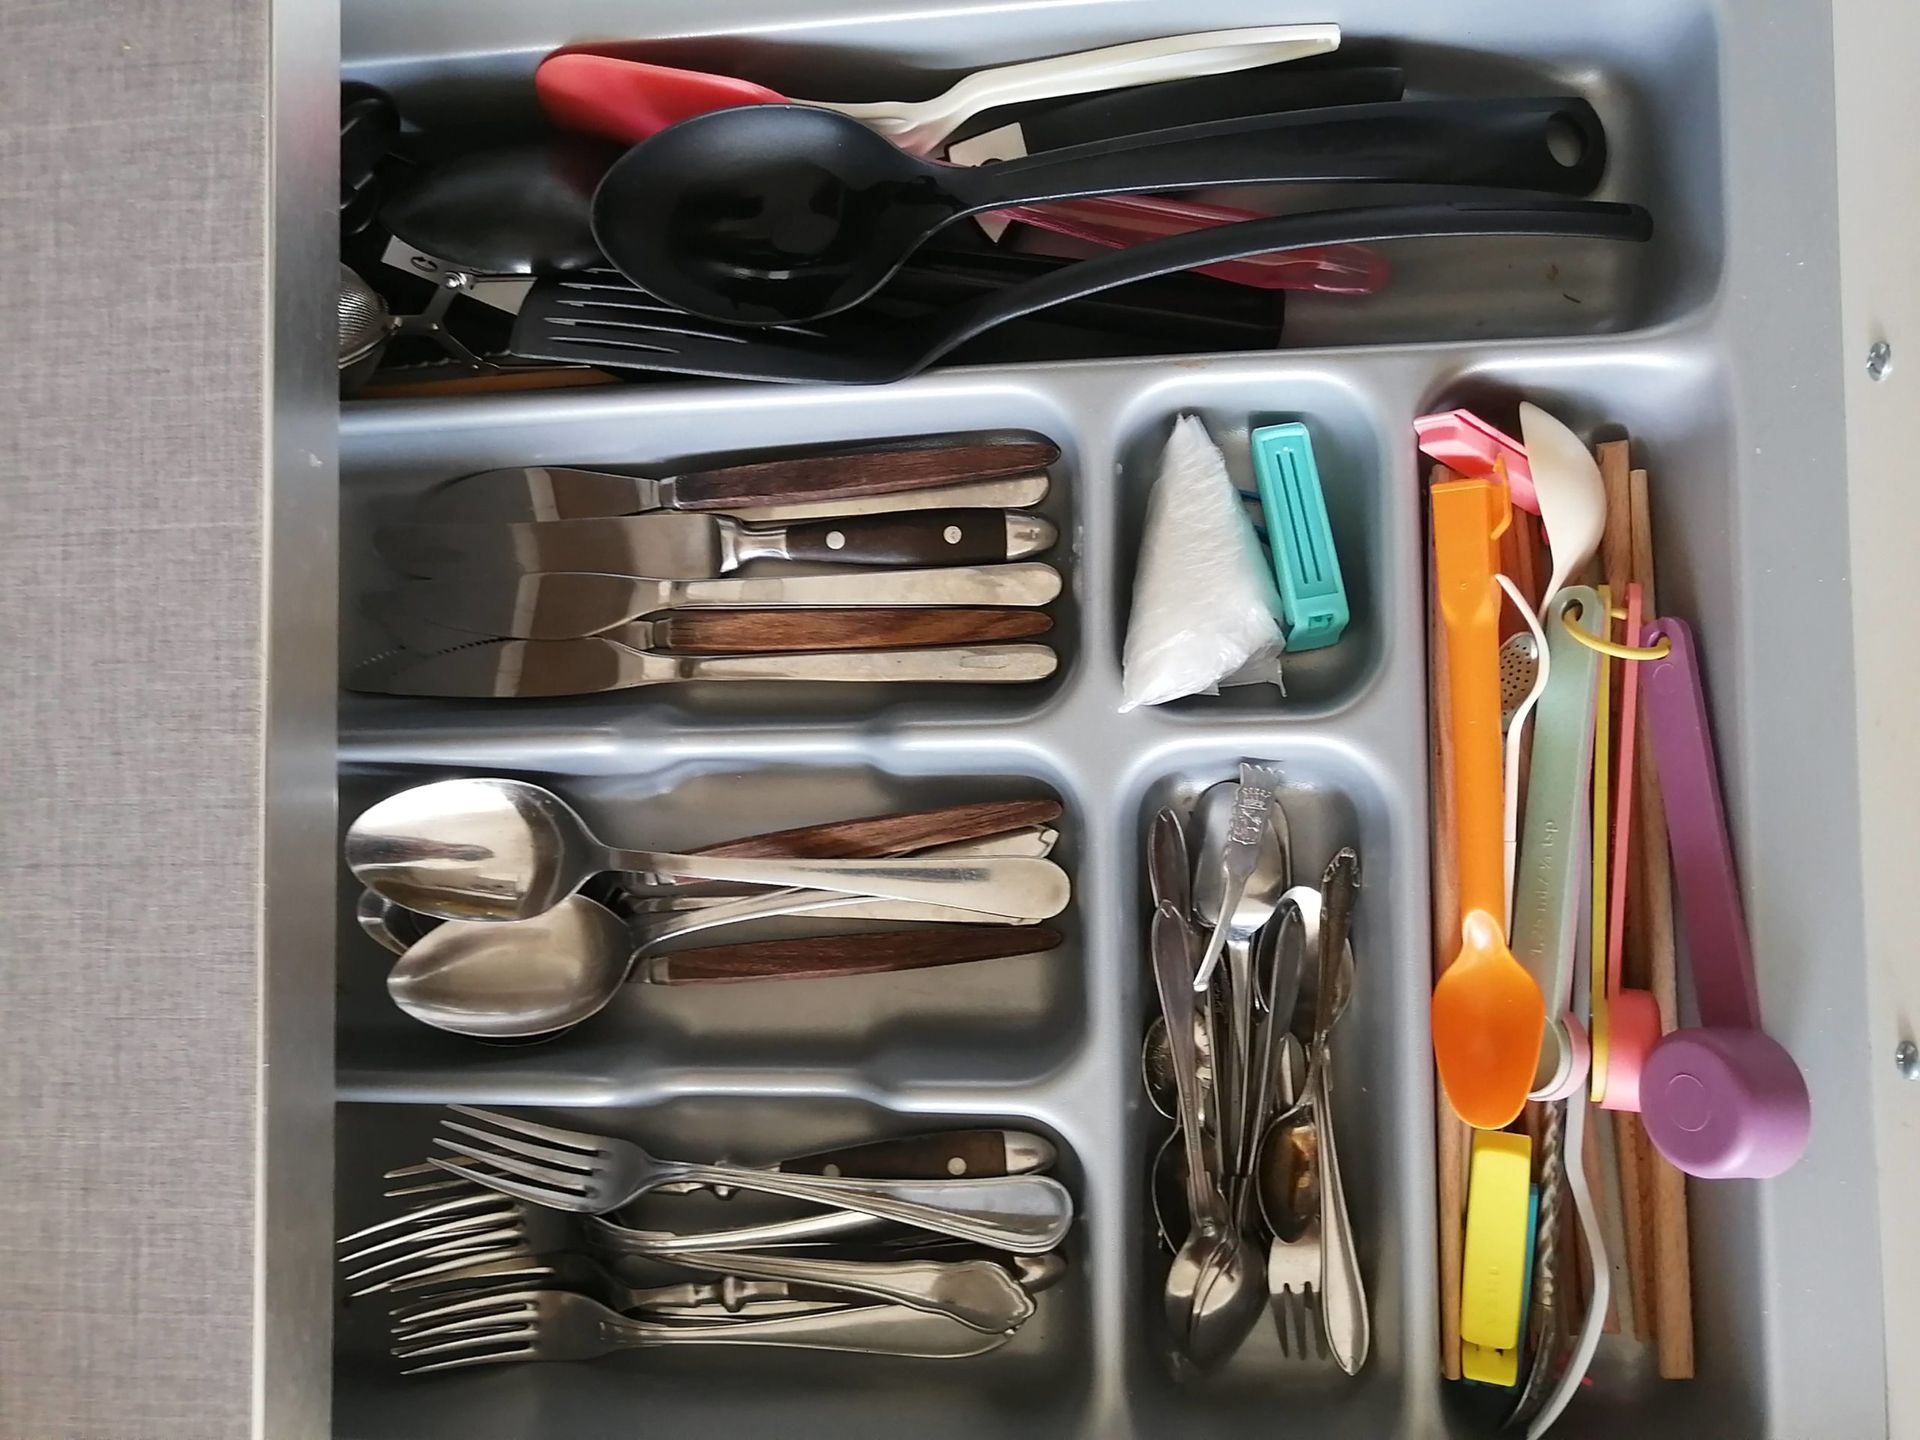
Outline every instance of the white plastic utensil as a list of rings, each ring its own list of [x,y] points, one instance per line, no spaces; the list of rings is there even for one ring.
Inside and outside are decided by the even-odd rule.
[[[933,156],[967,120],[990,109],[1086,93],[1238,71],[1332,51],[1340,44],[1340,27],[1331,23],[1242,28],[1162,37],[976,71],[932,99],[916,102],[833,103],[825,106],[856,119],[914,155]]]
[[[1519,406],[1522,433],[1541,517],[1551,551],[1552,571],[1542,597],[1540,614],[1544,615],[1555,594],[1595,556],[1601,542],[1606,520],[1606,489],[1598,464],[1581,438],[1553,415],[1528,401]]]

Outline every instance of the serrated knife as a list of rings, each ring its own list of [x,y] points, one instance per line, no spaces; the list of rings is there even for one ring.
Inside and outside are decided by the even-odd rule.
[[[1026,558],[1050,550],[1058,535],[1053,523],[1033,514],[992,510],[952,510],[846,517],[769,526],[748,525],[722,516],[663,511],[639,516],[494,525],[392,525],[376,530],[375,544],[382,556],[403,573],[423,577],[512,575],[564,571],[685,580],[720,577],[753,560],[770,559],[866,566],[979,565]]]
[[[660,510],[729,511],[747,507],[841,501],[1040,473],[1059,458],[1059,449],[1048,441],[933,446],[924,445],[849,453],[821,454],[654,477],[568,467],[503,468],[457,477],[432,488],[419,499],[412,518],[419,523],[517,523],[629,515]]]
[[[487,641],[430,656],[393,655],[367,663],[348,674],[346,688],[372,693],[453,698],[527,698],[568,696],[687,681],[796,681],[842,683],[1024,683],[1046,678],[1057,669],[1058,659],[1051,647],[1036,644],[954,647],[938,649],[774,654],[755,656],[684,657],[645,652],[599,637],[550,641]]]
[[[486,638],[568,639],[597,634],[641,617],[672,611],[721,608],[882,607],[1046,606],[1061,593],[1060,572],[1040,562],[948,569],[726,579],[680,582],[588,573],[554,573],[509,577],[492,584],[415,580],[372,600],[373,614],[409,618]]]

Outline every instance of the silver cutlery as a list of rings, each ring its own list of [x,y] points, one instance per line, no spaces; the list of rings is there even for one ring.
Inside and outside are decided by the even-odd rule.
[[[1190,1229],[1177,1250],[1165,1283],[1163,1309],[1175,1346],[1195,1364],[1205,1368],[1237,1349],[1259,1311],[1258,1278],[1243,1238],[1232,1224],[1226,1202],[1209,1169],[1201,1138],[1203,1122],[1198,1103],[1190,933],[1185,917],[1164,902],[1155,913],[1150,949],[1173,1056],[1185,1157]]]
[[[416,1374],[505,1361],[587,1361],[622,1349],[695,1344],[757,1345],[929,1358],[959,1358],[986,1353],[1006,1343],[1007,1333],[987,1334],[942,1316],[899,1306],[873,1306],[708,1325],[645,1322],[626,1317],[588,1298],[561,1291],[529,1290],[456,1301],[415,1316],[392,1353],[411,1364],[403,1373]]]
[[[472,776],[413,787],[367,808],[349,827],[344,846],[347,863],[363,884],[408,909],[449,919],[523,919],[550,909],[596,874],[617,870],[651,884],[685,878],[726,881],[774,887],[814,888],[915,903],[934,903],[1044,920],[1062,911],[1071,896],[1066,873],[1049,860],[1014,858],[799,860],[749,859],[613,849],[592,835],[579,815],[554,793],[526,782]]]
[[[734,506],[727,513],[738,519],[756,522],[778,522],[830,518],[834,516],[955,508],[1016,510],[1034,507],[1044,501],[1050,490],[1050,478],[1043,470],[1021,475],[954,483],[912,492],[893,492],[835,501]]]
[[[421,496],[412,516],[415,521],[511,523],[626,515],[661,510],[738,512],[744,506],[874,503],[878,509],[903,508],[921,491],[946,492],[957,483],[990,481],[1042,472],[1060,456],[1050,442],[1019,441],[994,444],[926,445],[808,455],[653,477],[567,467],[504,468],[462,476],[439,484]]]
[[[1312,1073],[1311,1100],[1318,1127],[1322,1223],[1324,1232],[1321,1296],[1328,1342],[1335,1361],[1350,1376],[1364,1364],[1370,1348],[1370,1318],[1339,1162],[1333,1118],[1328,1034],[1351,1000],[1354,967],[1348,937],[1351,908],[1359,883],[1359,862],[1354,850],[1344,849],[1337,853],[1324,874],[1325,915],[1321,934]]]
[[[1060,595],[1063,583],[1058,570],[1041,562],[1000,565],[679,581],[608,574],[565,572],[506,577],[489,584],[415,580],[381,596],[376,603],[381,614],[408,614],[430,623],[483,636],[535,639],[570,639],[597,634],[638,618],[676,610],[717,608],[1045,606]]]
[[[837,1207],[1019,1253],[1050,1249],[1063,1238],[1072,1220],[1071,1198],[1059,1183],[1043,1176],[890,1181],[794,1176],[741,1167],[662,1160],[632,1143],[465,1106],[452,1106],[453,1112],[491,1128],[444,1119],[434,1145],[448,1154],[432,1157],[443,1168],[513,1197],[576,1213],[605,1215],[665,1183],[699,1181]],[[489,1169],[469,1165],[473,1159],[491,1162]]]
[[[405,1014],[436,1028],[483,1038],[508,1039],[546,1035],[579,1024],[606,1008],[627,984],[684,985],[881,974],[1044,952],[1060,944],[1060,932],[962,911],[955,914],[977,922],[880,933],[792,937],[658,954],[649,952],[664,939],[752,920],[846,908],[884,908],[894,902],[871,902],[823,891],[787,891],[678,914],[634,932],[608,908],[580,894],[570,895],[550,910],[521,921],[446,921],[406,949],[386,977],[389,996]]]
[[[986,1259],[951,1261],[919,1259],[893,1261],[847,1260],[735,1251],[697,1253],[676,1257],[673,1263],[714,1274],[794,1284],[804,1288],[804,1297],[823,1291],[940,1314],[985,1333],[1011,1333],[1035,1313],[1034,1298],[1012,1278],[1005,1266]]]
[[[1057,529],[1046,518],[1023,511],[949,510],[838,517],[776,525],[750,525],[725,516],[673,511],[605,518],[488,525],[388,525],[374,531],[375,548],[402,573],[424,577],[505,576],[553,572],[587,572],[682,580],[716,579],[758,559],[869,566],[979,565],[1026,559],[1049,550],[1057,540]]]
[[[844,684],[1018,684],[1046,679],[1058,669],[1058,655],[1046,645],[1022,643],[925,649],[774,653],[730,656],[692,656],[635,649],[611,639],[593,636],[564,640],[488,640],[419,658],[408,653],[380,657],[348,672],[342,684],[356,692],[434,698],[499,699],[555,698],[694,681],[798,682]]]
[[[786,1157],[758,1168],[789,1173],[828,1175],[852,1174],[872,1178],[896,1179],[1041,1173],[1050,1169],[1057,1158],[1057,1147],[1043,1136],[1027,1131],[976,1128],[938,1131],[861,1143]],[[382,1193],[387,1199],[445,1190],[471,1188],[470,1182],[451,1177],[428,1161],[387,1171],[384,1180],[418,1180],[423,1183],[388,1188]],[[661,1186],[655,1193],[687,1193],[709,1188],[701,1185]]]
[[[1053,617],[1033,607],[864,607],[767,611],[759,609],[667,611],[658,619],[626,621],[593,637],[639,650],[686,656],[710,656],[909,649],[956,645],[985,645],[1036,640],[1052,631]],[[434,654],[470,645],[481,639],[512,639],[512,635],[478,636],[426,620],[409,607],[374,612],[382,628],[402,648],[420,654]]]

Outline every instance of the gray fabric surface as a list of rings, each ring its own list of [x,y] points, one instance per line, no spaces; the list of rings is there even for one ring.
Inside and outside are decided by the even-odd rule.
[[[0,251],[8,258],[0,305],[10,362],[0,393],[0,624],[9,676],[0,728],[0,1397],[0,1436],[25,1440],[218,1440],[250,1430],[262,661],[267,6],[259,0],[27,0],[6,6],[0,96]]]

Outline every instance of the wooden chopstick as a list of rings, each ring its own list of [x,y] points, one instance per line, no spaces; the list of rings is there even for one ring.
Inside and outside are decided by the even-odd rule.
[[[1614,1168],[1618,1186],[1620,1222],[1625,1241],[1632,1334],[1649,1343],[1655,1337],[1654,1286],[1653,1204],[1649,1174],[1654,1156],[1638,1117],[1624,1111],[1612,1114]],[[1616,603],[1624,600],[1627,585],[1633,580],[1630,487],[1630,444],[1624,439],[1596,445],[1596,455],[1606,491],[1606,517],[1601,554],[1604,581]],[[1608,857],[1594,856],[1595,865],[1605,867]],[[1605,955],[1595,955],[1593,964],[1605,966]],[[1596,757],[1596,763],[1607,764],[1606,757]]]
[[[1428,648],[1431,838],[1432,969],[1435,981],[1453,958],[1451,948],[1460,926],[1453,792],[1453,750],[1444,645],[1444,628],[1437,597],[1428,584]],[[1469,1153],[1466,1125],[1452,1111],[1436,1072],[1434,1078],[1442,1374],[1448,1380],[1461,1379],[1461,1311],[1464,1251],[1465,1182]],[[1430,484],[1458,478],[1444,466],[1433,467]]]
[[[1647,731],[1641,730],[1636,761],[1635,878],[1641,897],[1639,935],[1644,957],[1640,969],[1656,1000],[1663,1034],[1677,1027],[1677,966],[1671,872],[1663,801]],[[1662,1379],[1689,1379],[1695,1375],[1690,1249],[1685,1176],[1648,1146],[1649,1159],[1657,1362]],[[1629,475],[1629,493],[1632,575],[1642,590],[1644,614],[1657,616],[1647,471],[1634,469]]]

